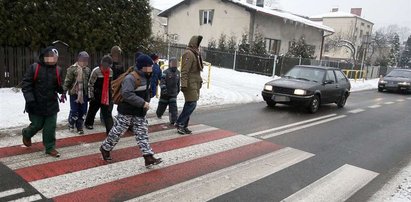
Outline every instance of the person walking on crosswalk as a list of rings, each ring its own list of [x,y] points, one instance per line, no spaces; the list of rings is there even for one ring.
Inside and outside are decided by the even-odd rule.
[[[100,148],[101,153],[104,160],[108,161],[112,160],[110,153],[119,141],[121,135],[123,135],[131,127],[144,158],[145,162],[145,166],[149,166],[158,164],[162,162],[161,158],[155,158],[153,150],[150,145],[148,139],[148,123],[146,117],[147,112],[150,107],[149,103],[151,98],[150,77],[151,77],[153,62],[149,56],[142,54],[137,58],[135,70],[127,75],[122,82],[121,89],[122,100],[117,108],[118,112],[117,118],[112,129],[110,131],[107,138],[105,139]]]
[[[187,48],[182,57],[181,68],[181,90],[184,94],[185,102],[183,109],[176,122],[177,132],[180,134],[190,134],[193,132],[187,128],[188,126],[191,114],[193,113],[197,105],[200,95],[200,90],[202,86],[202,82],[201,71],[203,71],[203,63],[199,48],[201,42],[203,38],[202,36],[193,36],[190,41]]]
[[[54,157],[60,157],[60,153],[55,149],[56,145],[56,131],[57,113],[59,112],[58,93],[62,94],[60,102],[64,102],[66,98],[63,93],[63,89],[61,81],[61,69],[57,66],[58,56],[58,51],[53,47],[49,47],[41,52],[38,62],[30,65],[26,72],[22,82],[22,90],[26,103],[25,111],[29,113],[30,125],[22,130],[23,139],[22,137],[23,144],[27,147],[33,146],[31,139],[38,131],[42,130],[43,136],[43,144],[45,148],[45,153]]]

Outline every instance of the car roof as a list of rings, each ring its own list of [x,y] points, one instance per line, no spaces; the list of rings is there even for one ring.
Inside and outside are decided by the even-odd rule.
[[[295,66],[301,67],[314,68],[328,70],[340,70],[339,68],[333,67],[322,66],[308,65],[297,65]]]
[[[392,71],[404,71],[411,72],[411,69],[406,69],[396,68],[391,70]]]

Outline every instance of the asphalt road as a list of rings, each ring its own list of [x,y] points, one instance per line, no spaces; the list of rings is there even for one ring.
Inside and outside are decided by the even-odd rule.
[[[328,115],[338,118],[320,124],[316,124],[298,129],[263,138],[273,143],[290,147],[314,154],[315,156],[234,191],[218,197],[213,201],[279,201],[293,194],[346,164],[378,173],[378,176],[348,199],[348,201],[365,201],[391,178],[411,156],[410,120],[411,102],[411,95],[387,93],[379,93],[375,91],[365,91],[351,94],[344,109],[338,109],[334,104],[322,106],[318,113],[310,114],[290,106],[280,105],[274,108],[269,108],[263,103],[239,105],[226,108],[217,108],[206,111],[198,110],[191,121],[233,131],[245,135]],[[299,126],[289,127],[294,129]],[[302,126],[309,124],[305,122]]]

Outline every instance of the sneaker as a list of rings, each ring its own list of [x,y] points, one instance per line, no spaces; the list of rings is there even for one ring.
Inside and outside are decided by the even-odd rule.
[[[30,147],[32,145],[31,138],[26,138],[24,135],[22,139],[23,144],[27,147]]]
[[[182,134],[180,135],[185,135],[186,133],[185,129],[182,127],[178,127],[177,125],[177,133]]]
[[[162,116],[158,116],[157,114],[157,119],[162,119]]]
[[[45,153],[49,155],[49,156],[56,157],[56,158],[60,157],[60,153],[56,150],[54,149],[48,152]]]
[[[78,129],[77,132],[78,134],[83,135],[84,134],[84,130],[82,129]]]
[[[100,151],[102,155],[103,160],[107,161],[111,161],[112,159],[110,155],[110,152],[103,149],[101,145],[100,150]]]
[[[184,128],[185,134],[192,134],[192,131],[190,130],[186,127]]]
[[[91,125],[85,125],[86,128],[90,130],[94,129],[95,128]]]

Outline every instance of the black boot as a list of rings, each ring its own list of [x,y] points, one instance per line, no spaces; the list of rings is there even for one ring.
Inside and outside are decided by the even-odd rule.
[[[149,155],[143,155],[145,162],[145,166],[148,167],[148,166],[160,164],[162,161],[162,159],[161,158],[157,158],[153,157],[153,155],[151,154]]]
[[[110,155],[110,152],[105,150],[101,147],[100,146],[100,151],[102,155],[103,160],[107,161],[111,161],[112,159]]]

